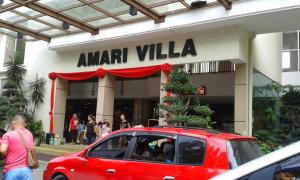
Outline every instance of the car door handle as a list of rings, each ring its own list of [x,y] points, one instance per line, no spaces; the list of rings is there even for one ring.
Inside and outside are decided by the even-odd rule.
[[[163,177],[163,180],[175,180],[175,177],[171,176],[167,176]]]
[[[111,174],[113,174],[117,171],[114,169],[107,169],[106,171]]]

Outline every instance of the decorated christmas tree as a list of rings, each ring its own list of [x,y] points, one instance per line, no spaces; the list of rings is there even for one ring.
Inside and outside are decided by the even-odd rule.
[[[160,104],[160,108],[166,112],[167,116],[166,120],[169,125],[186,126],[201,127],[206,128],[210,128],[210,123],[211,119],[210,117],[213,112],[208,105],[200,105],[199,97],[197,92],[198,86],[192,83],[190,75],[186,72],[182,70],[177,70],[179,71],[174,71],[170,73],[169,82],[163,85],[165,91],[171,92],[171,96],[165,96],[162,103]]]

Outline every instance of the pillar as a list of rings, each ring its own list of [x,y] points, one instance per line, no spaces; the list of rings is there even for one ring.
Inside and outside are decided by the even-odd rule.
[[[53,120],[53,133],[56,134],[56,133],[59,134],[60,137],[63,137],[64,125],[65,121],[66,103],[67,98],[68,94],[68,82],[69,81],[58,78],[57,78],[55,84],[56,82],[55,89],[54,103]]]
[[[105,119],[110,123],[110,128],[114,127],[113,126],[113,115],[114,103],[115,83],[115,77],[111,75],[107,74],[104,78],[99,78],[98,88],[97,101],[96,120],[98,122]]]
[[[234,105],[234,131],[238,133],[243,135],[247,135],[251,136],[252,134],[252,93],[252,84],[250,79],[252,70],[250,69],[249,68],[249,64],[236,64],[235,75],[235,84]]]
[[[164,85],[167,81],[168,77],[168,75],[167,75],[163,72],[161,70],[161,77],[160,92],[160,103],[162,103],[163,97],[165,97],[167,93],[167,92],[163,90],[163,83]],[[159,125],[167,125],[166,119],[165,119],[164,115],[164,111],[160,110],[159,115]]]

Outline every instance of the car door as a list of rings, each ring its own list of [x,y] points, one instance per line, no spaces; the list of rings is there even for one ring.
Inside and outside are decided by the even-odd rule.
[[[168,180],[179,179],[179,175],[180,167],[176,163],[176,155],[175,157],[176,149],[176,135],[159,133],[137,133],[134,139],[130,155],[129,154],[128,164],[127,164],[130,168],[130,170],[133,175],[133,180],[141,180],[139,179],[148,180],[163,180],[161,179]],[[163,150],[169,150],[168,158],[166,153],[166,151],[164,155]]]
[[[119,179],[131,179],[131,175],[127,169],[127,165],[128,161],[123,161],[126,154],[132,138],[131,134],[128,132],[124,133],[116,134],[115,135],[108,137],[104,140],[95,145],[88,150],[86,156],[85,161],[81,161],[85,165],[83,169],[82,168],[79,174],[77,171],[76,179],[81,180],[88,179],[86,180],[93,179],[118,180]]]

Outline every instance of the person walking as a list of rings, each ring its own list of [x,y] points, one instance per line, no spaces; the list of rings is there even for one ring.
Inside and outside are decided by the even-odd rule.
[[[85,135],[87,143],[87,145],[88,145],[92,144],[95,140],[96,135],[94,127],[95,125],[93,120],[93,116],[92,115],[88,115],[88,122],[86,126]]]
[[[5,180],[33,180],[32,174],[32,170],[28,164],[28,152],[27,148],[34,151],[34,146],[32,133],[26,129],[26,125],[27,121],[26,118],[23,114],[16,114],[13,119],[12,124],[12,131],[6,133],[1,140],[0,151],[1,156],[5,156],[5,162],[3,172],[3,176]]]
[[[77,140],[77,122],[78,124],[77,114],[76,116],[75,112],[70,120],[69,127],[69,131],[71,134],[71,143],[76,144]]]
[[[82,120],[81,119],[77,125],[77,143],[79,144],[83,144],[82,138],[84,136],[80,134],[84,134],[85,129],[86,127]]]

